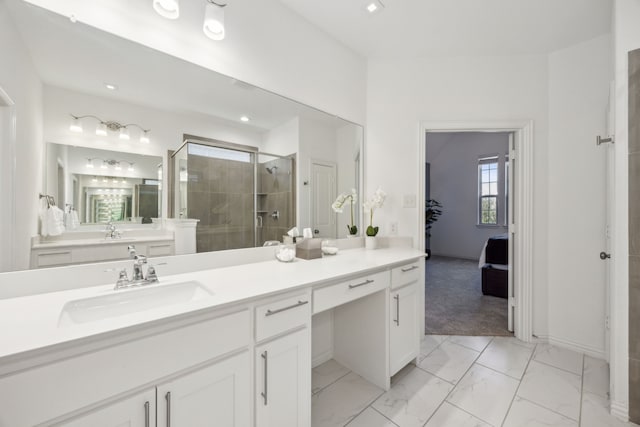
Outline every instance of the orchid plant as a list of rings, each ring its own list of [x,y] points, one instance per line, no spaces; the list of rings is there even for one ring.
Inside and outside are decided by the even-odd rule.
[[[357,201],[357,193],[355,188],[351,188],[351,193],[341,193],[336,199],[332,205],[333,211],[337,213],[343,213],[344,204],[348,202],[350,203],[350,207],[351,219],[350,224],[347,225],[349,235],[356,235],[358,231],[357,227],[354,221],[354,205]]]
[[[386,197],[386,193],[380,188],[378,188],[373,195],[373,196],[366,200],[363,204],[364,209],[370,212],[370,224],[366,230],[366,235],[371,237],[376,236],[379,230],[379,226],[373,227],[373,216],[375,209],[382,207],[384,203]]]

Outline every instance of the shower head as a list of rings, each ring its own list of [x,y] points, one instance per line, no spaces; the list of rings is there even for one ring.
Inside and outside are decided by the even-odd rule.
[[[266,167],[266,169],[269,174],[273,174],[278,168],[277,166],[273,166],[271,167]]]

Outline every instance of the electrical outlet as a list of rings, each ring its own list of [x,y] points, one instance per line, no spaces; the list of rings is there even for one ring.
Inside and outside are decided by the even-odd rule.
[[[390,235],[392,235],[394,236],[398,234],[398,223],[396,222],[391,222],[390,225]]]
[[[415,208],[416,206],[416,198],[415,194],[405,194],[403,197],[403,208]]]

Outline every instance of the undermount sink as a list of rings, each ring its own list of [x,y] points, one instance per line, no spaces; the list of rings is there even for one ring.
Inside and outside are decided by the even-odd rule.
[[[133,242],[137,240],[139,240],[135,238],[106,238],[99,240],[102,242],[116,243],[121,242]]]
[[[59,326],[78,324],[107,319],[162,307],[196,301],[212,296],[214,294],[199,282],[195,281],[188,281],[174,284],[155,284],[133,289],[114,291],[104,295],[69,301],[64,305],[58,322]]]

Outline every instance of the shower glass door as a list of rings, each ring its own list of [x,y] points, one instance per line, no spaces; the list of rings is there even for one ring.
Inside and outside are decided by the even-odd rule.
[[[293,158],[263,153],[258,153],[256,167],[256,246],[263,246],[266,241],[282,241],[282,236],[296,224],[296,218],[294,198],[295,192],[295,163]]]

